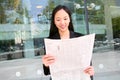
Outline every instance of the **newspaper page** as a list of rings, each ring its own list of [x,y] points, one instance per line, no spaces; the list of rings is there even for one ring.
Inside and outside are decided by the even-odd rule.
[[[95,34],[91,34],[87,35],[80,37],[68,39],[44,39],[45,41],[45,46],[47,55],[48,54],[52,54],[56,58],[54,63],[50,65],[50,71],[52,79],[53,80],[90,80],[90,76],[87,74],[86,74],[83,72],[85,68],[89,66],[91,61],[93,49]]]

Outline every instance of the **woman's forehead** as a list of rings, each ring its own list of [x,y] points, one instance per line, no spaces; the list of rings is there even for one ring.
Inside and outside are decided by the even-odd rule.
[[[65,17],[69,16],[67,12],[63,9],[62,9],[58,11],[57,11],[55,15],[55,17],[64,17],[67,16]]]

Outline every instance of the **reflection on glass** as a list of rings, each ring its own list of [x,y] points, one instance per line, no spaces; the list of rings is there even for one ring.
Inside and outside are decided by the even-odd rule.
[[[50,12],[49,12],[51,1],[49,1],[49,4],[47,0],[46,0],[45,1],[38,0],[34,1],[35,0],[1,0],[0,3],[1,4],[0,7],[0,43],[0,60],[9,60],[21,58],[33,57],[43,55],[44,51],[43,46],[43,37],[45,37],[47,36],[49,32],[49,28]],[[26,54],[29,52],[31,54]],[[43,1],[45,2],[43,4]],[[32,56],[29,56],[30,55]]]
[[[84,10],[84,1],[82,0],[0,0],[0,24],[0,52],[1,60],[8,59],[7,56],[10,59],[22,58],[40,56],[38,55],[43,55],[44,51],[43,42],[43,38],[48,36],[49,32],[49,28],[50,24],[51,13],[54,7],[59,4],[63,4],[69,7],[72,13],[72,17],[75,31],[78,32],[85,34],[86,34],[86,28]],[[108,38],[107,31],[105,21],[104,6],[104,2],[99,0],[93,1],[94,0],[90,0],[88,1],[87,2],[88,16],[90,29],[90,33],[96,33],[95,50],[97,49],[99,51],[102,49],[100,48],[107,49],[110,44],[112,44],[113,45],[115,50],[120,50],[120,44],[119,37],[120,39],[119,22],[119,16],[115,17],[112,17],[112,24],[114,40],[108,41],[107,36]],[[118,10],[120,9],[116,6],[117,7],[109,7],[113,10],[112,11]],[[29,51],[31,55],[32,56],[28,56],[27,52]],[[19,53],[19,57],[18,55]]]

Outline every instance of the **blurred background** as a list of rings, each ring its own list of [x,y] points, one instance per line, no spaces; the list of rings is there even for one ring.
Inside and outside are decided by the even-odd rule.
[[[48,36],[49,32],[51,17],[51,13],[55,6],[62,4],[68,6],[72,13],[72,17],[75,31],[78,32],[85,34],[89,34],[94,33],[96,34],[92,60],[93,62],[93,66],[95,67],[95,71],[94,80],[119,80],[120,78],[120,57],[120,12],[120,0],[0,0],[0,78],[3,80],[49,80],[49,76],[45,76],[43,73],[41,58],[44,53],[44,51],[43,40]]]

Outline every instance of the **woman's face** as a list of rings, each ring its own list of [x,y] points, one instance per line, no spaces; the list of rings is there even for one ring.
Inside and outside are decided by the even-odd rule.
[[[68,30],[68,25],[69,27],[70,20],[69,16],[67,12],[64,12],[66,11],[62,9],[58,11],[55,15],[54,22],[56,26],[60,32],[64,32]]]

